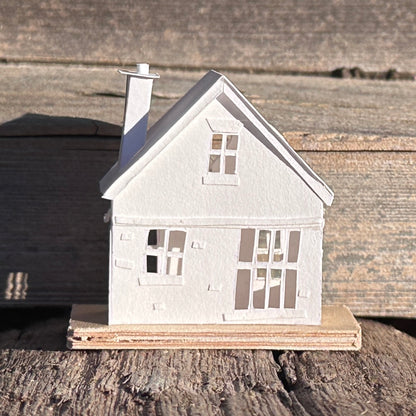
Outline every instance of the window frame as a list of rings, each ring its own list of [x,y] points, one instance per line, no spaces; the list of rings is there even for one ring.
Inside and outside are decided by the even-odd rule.
[[[281,311],[294,310],[298,309],[298,297],[295,293],[295,297],[294,308],[285,308],[286,284],[286,271],[291,270],[296,271],[296,294],[299,281],[298,266],[301,245],[302,233],[300,229],[296,228],[285,229],[271,228],[249,228],[255,230],[252,258],[251,262],[238,260],[237,271],[237,275],[239,270],[250,270],[249,300],[247,308],[233,309],[236,311],[243,311],[257,313],[267,311],[279,310]],[[260,269],[266,269],[265,283],[264,308],[255,308],[253,303],[254,297],[254,282],[257,277],[257,271]],[[270,292],[271,286],[271,270],[281,270],[280,283],[280,292],[279,307],[269,307]],[[258,261],[259,241],[260,231],[270,232],[270,241],[268,257],[268,261]],[[289,252],[290,232],[299,232],[299,243],[296,262],[288,262]],[[283,255],[282,260],[278,262],[274,261],[276,232],[280,232],[280,250]],[[236,291],[238,282],[236,277]]]
[[[208,172],[209,174],[230,175],[238,175],[238,154],[240,139],[240,135],[237,133],[215,132],[211,136],[211,147],[209,155],[209,161]],[[220,156],[220,164],[218,172],[214,172],[210,171],[210,162],[211,156]],[[226,157],[235,157],[235,168],[233,173],[227,173],[226,170],[227,162]],[[227,149],[227,140],[229,136],[233,137],[233,136],[237,138],[237,145],[235,149]],[[221,136],[221,149],[214,149],[212,145],[214,140],[214,136]]]
[[[241,142],[241,131],[243,124],[236,119],[207,119],[211,132],[209,136],[209,148],[206,168],[206,172],[202,179],[202,183],[206,185],[227,185],[236,186],[240,184],[239,173],[239,157]],[[215,155],[220,157],[219,164],[220,162],[219,172],[210,172],[210,164],[211,156]],[[226,157],[235,157],[235,169],[233,173],[226,173],[227,162],[226,161]],[[227,149],[227,136],[237,136],[237,144],[236,149]],[[220,135],[222,136],[220,149],[213,149],[213,140],[215,135]]]
[[[143,270],[139,278],[139,285],[184,285],[184,261],[187,238],[187,231],[184,229],[163,227],[165,228],[156,228],[148,229],[146,233],[146,237],[144,255]],[[169,241],[171,233],[177,231],[185,233],[183,249],[182,252],[169,250]],[[149,235],[152,230],[157,230],[157,240],[158,242],[160,232],[164,231],[164,236],[163,245],[155,248],[148,244],[149,240]],[[182,262],[180,272],[180,274],[167,274],[168,259],[178,259]],[[148,256],[156,256],[158,260],[157,263],[157,272],[149,272],[147,262]]]

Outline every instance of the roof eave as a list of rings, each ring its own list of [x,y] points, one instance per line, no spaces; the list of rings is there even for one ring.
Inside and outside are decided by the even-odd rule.
[[[334,193],[294,150],[276,128],[274,128],[225,76],[215,71],[211,71],[207,74],[211,77],[202,88],[203,93],[198,98],[192,97],[192,93],[200,93],[195,86],[168,111],[148,132],[148,139],[145,144],[136,154],[128,164],[120,171],[118,163],[114,164],[100,182],[100,189],[103,194],[102,198],[113,200],[132,178],[136,176],[178,133],[210,102],[223,92],[227,94],[224,84],[228,86],[232,96],[230,99],[235,98],[242,102],[247,112],[262,128],[264,136],[273,146],[288,162],[314,193],[328,206],[332,204],[334,197]],[[183,115],[178,109],[185,103],[184,98],[191,93],[191,101]],[[133,175],[125,175],[130,170]],[[214,87],[220,85],[219,89]],[[197,85],[201,83],[205,76]],[[177,113],[181,114],[179,118]]]
[[[224,81],[229,89],[229,93],[241,101],[245,106],[248,112],[247,115],[252,115],[252,118],[258,125],[263,127],[263,134],[273,146],[293,167],[296,172],[315,194],[328,206],[332,204],[334,197],[334,193],[326,184],[293,149],[280,132],[265,119],[261,114],[235,86],[228,78],[224,76]],[[227,94],[227,88],[225,88],[223,93]]]
[[[113,200],[124,187],[131,180],[123,181],[126,176],[127,171],[134,169],[134,177],[171,141],[180,131],[188,125],[190,121],[223,91],[223,84],[219,82],[225,77],[216,71],[211,71],[206,75],[210,74],[213,78],[204,91],[184,113],[181,117],[174,119],[165,131],[161,124],[170,122],[169,117],[175,110],[175,106],[180,106],[186,96],[192,89],[183,97],[157,122],[149,129],[145,144],[127,164],[126,164],[120,172],[118,162],[114,164],[104,177],[100,180],[100,190],[103,194],[101,198]]]

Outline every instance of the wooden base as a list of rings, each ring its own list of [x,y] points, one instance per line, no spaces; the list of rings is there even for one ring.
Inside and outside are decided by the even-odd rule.
[[[286,350],[359,350],[361,346],[361,329],[354,317],[346,306],[324,306],[322,312],[322,324],[318,326],[245,324],[195,325],[107,325],[107,305],[73,305],[67,337],[67,346],[71,349],[195,349],[199,348],[210,349],[263,349]]]

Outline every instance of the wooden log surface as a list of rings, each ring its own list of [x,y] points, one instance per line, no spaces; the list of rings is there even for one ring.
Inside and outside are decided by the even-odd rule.
[[[262,0],[254,2],[248,0],[206,1],[161,0],[149,2],[116,2],[109,0],[76,0],[69,2],[61,0],[47,0],[40,2],[25,2],[18,7],[12,2],[4,2],[0,7],[0,59],[7,61],[26,61],[96,63],[133,63],[139,59],[170,67],[210,67],[282,72],[328,72],[340,67],[360,67],[366,71],[387,71],[390,67],[402,71],[414,71],[416,66],[415,44],[416,4],[411,0],[361,2],[356,0],[315,0],[306,4],[291,0]]]
[[[393,82],[316,77],[234,73],[224,72],[230,79],[261,112],[267,120],[282,132],[321,133],[342,133],[356,136],[352,142],[340,136],[324,138],[326,147],[314,137],[311,141],[307,135],[297,150],[331,150],[328,143],[339,146],[332,150],[356,150],[351,143],[365,142],[360,150],[405,150],[404,146],[410,139],[413,146],[416,135],[416,82],[398,81]],[[0,135],[72,135],[111,134],[105,131],[93,129],[82,120],[74,122],[72,128],[67,123],[61,126],[60,133],[50,125],[51,120],[27,119],[27,114],[42,114],[48,116],[63,116],[97,120],[118,125],[122,125],[124,108],[125,78],[117,72],[117,67],[107,67],[68,65],[0,64],[0,123],[15,121],[10,124],[0,126]],[[154,71],[162,75],[154,84],[150,117],[150,125],[156,121],[204,75],[206,71],[187,71],[171,70],[155,67]],[[389,142],[389,137],[399,137],[404,138]],[[370,149],[366,147],[369,140],[373,143]],[[15,120],[25,115],[22,120]],[[309,147],[304,146],[310,141]]]
[[[101,218],[108,208],[108,202],[99,198],[98,181],[116,160],[119,143],[120,126],[123,114],[124,81],[113,68],[48,65],[9,65],[3,65],[0,93],[0,137],[1,149],[0,180],[3,202],[0,206],[0,287],[3,294],[0,304],[29,303],[44,304],[107,303],[107,250],[108,230]],[[416,114],[413,104],[416,100],[416,83],[402,81],[391,82],[263,75],[230,74],[231,79],[269,120],[285,134],[291,144],[335,192],[334,205],[327,209],[324,243],[324,304],[347,304],[356,315],[416,317],[416,233],[415,178],[416,170]],[[155,84],[151,113],[153,123],[204,73],[158,70],[162,77]]]
[[[413,415],[416,404],[416,339],[389,326],[369,320],[360,320],[363,331],[363,349],[359,352],[310,352],[233,350],[83,351],[65,351],[65,332],[68,324],[69,310],[42,311],[24,310],[19,313],[10,309],[1,311],[4,318],[0,335],[0,409],[10,415],[101,414],[238,415],[254,414],[299,416],[352,415]]]

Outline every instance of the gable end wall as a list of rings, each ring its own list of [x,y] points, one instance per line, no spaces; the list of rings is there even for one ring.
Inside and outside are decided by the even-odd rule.
[[[240,146],[238,153],[238,172],[239,186],[209,185],[203,184],[203,178],[207,175],[212,132],[206,119],[233,119],[232,114],[215,100],[204,110],[158,155],[148,164],[138,176],[131,180],[124,190],[113,200],[113,215],[121,217],[160,218],[248,218],[311,218],[318,219],[323,217],[323,203],[316,195],[293,170],[290,166],[273,153],[244,126],[241,131]],[[244,125],[248,121],[240,120]]]

